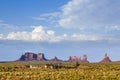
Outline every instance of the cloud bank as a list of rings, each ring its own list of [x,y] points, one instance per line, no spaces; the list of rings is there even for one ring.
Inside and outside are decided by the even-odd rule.
[[[6,36],[2,34],[0,35],[0,39],[9,40],[14,40],[29,41],[33,41],[48,42],[57,42],[62,40],[65,39],[66,35],[65,37],[65,34],[60,36],[55,36],[55,31],[51,30],[45,30],[43,26],[38,26],[34,27],[34,29],[30,32],[25,31],[21,32],[11,32],[8,34],[6,35],[8,36]]]
[[[117,39],[112,36],[110,37],[104,36],[98,35],[100,36],[96,35],[92,35],[78,34],[74,34],[70,35],[66,34],[63,33],[62,35],[58,35],[54,32],[56,31],[50,30],[48,30],[44,29],[44,26],[38,26],[34,27],[32,31],[28,32],[29,31],[15,32],[11,32],[6,35],[6,36],[2,34],[0,34],[0,39],[3,40],[17,40],[24,41],[28,41],[37,42],[35,41],[40,42],[51,42],[53,43],[65,41],[79,41],[77,42],[82,41],[109,41],[111,42],[116,41],[120,41],[120,40],[119,36]]]
[[[72,0],[70,1],[62,7],[61,17],[60,20],[58,20],[59,25],[64,28],[76,28],[82,30],[87,30],[85,29],[92,30],[97,30],[101,29],[102,30],[107,26],[113,26],[114,31],[117,28],[114,26],[119,26],[120,24],[120,19],[119,21],[120,15],[118,12],[120,11],[119,6],[120,8],[120,4],[119,1],[115,0],[114,1],[112,0]]]

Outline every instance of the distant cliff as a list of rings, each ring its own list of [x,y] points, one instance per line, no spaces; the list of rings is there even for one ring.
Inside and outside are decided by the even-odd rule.
[[[54,58],[50,59],[46,59],[43,53],[40,53],[36,54],[32,52],[26,52],[22,55],[21,56],[18,60],[15,61],[47,61],[60,62],[64,61],[64,60],[59,59],[55,56]],[[69,59],[67,60],[66,61],[70,62],[74,62],[85,63],[89,63],[89,61],[87,59],[87,55],[83,55],[82,58],[77,56],[69,56]],[[99,62],[101,63],[112,62],[110,58],[108,57],[107,52],[104,56],[104,58]]]
[[[85,63],[89,63],[88,59],[87,61],[87,56],[85,55],[83,55],[82,60],[80,57],[74,56],[70,56],[68,61],[73,62],[78,62]]]
[[[17,61],[35,61],[33,60],[42,61],[46,61],[48,59],[45,58],[43,53],[40,53],[36,54],[31,52],[27,52],[23,54]]]
[[[55,56],[54,58],[47,60],[49,59],[46,59],[43,53],[40,53],[36,54],[32,52],[26,52],[22,55],[21,56],[17,61],[51,61],[55,62],[58,61],[59,62],[64,60],[59,59]],[[74,56],[70,56],[68,61],[67,59],[68,62],[76,62],[89,63],[88,59],[87,61],[87,56],[85,55],[84,54],[82,60],[80,57]]]

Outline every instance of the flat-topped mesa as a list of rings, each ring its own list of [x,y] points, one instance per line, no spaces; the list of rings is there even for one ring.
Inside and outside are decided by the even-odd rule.
[[[83,55],[81,62],[84,63],[89,63],[89,61],[87,59],[87,55]]]
[[[112,62],[108,56],[107,53],[105,53],[104,58],[104,59],[99,62],[101,63]]]
[[[30,52],[26,52],[16,61],[31,61],[35,60],[39,61],[43,61],[47,60],[44,56],[44,54],[42,53],[35,54],[35,53]]]
[[[55,56],[54,58],[49,61],[56,61],[54,62],[59,61],[63,61],[59,59]]]
[[[70,56],[68,61],[73,62],[81,62],[81,58],[76,56]]]
[[[25,54],[20,57],[19,61],[28,61],[35,60],[37,56],[37,55],[31,52],[25,52]]]

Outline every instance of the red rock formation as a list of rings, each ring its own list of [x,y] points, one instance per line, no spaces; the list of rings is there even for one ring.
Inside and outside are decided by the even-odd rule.
[[[105,53],[104,58],[104,59],[100,61],[101,63],[112,62],[108,56],[107,57],[107,53]]]
[[[81,61],[80,57],[74,56],[70,56],[68,61],[73,62],[81,62]]]
[[[59,59],[55,56],[52,60],[51,58],[51,61],[63,61]]]
[[[25,55],[25,60],[28,61],[26,60],[30,61],[33,60],[33,54],[35,53],[30,52],[26,52]]]
[[[32,60],[42,61],[47,60],[44,56],[44,55],[45,54],[41,53],[36,54],[31,52],[26,52],[25,54],[21,56],[19,60],[16,61],[34,61]]]
[[[81,61],[83,63],[89,63],[89,61],[87,59],[87,55],[83,55],[83,57]]]
[[[40,61],[44,60],[44,54],[42,53],[38,53],[37,56],[37,60]]]

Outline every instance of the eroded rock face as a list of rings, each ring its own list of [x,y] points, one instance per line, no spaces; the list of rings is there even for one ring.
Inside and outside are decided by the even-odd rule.
[[[106,52],[103,59],[103,60],[100,61],[101,63],[112,62],[108,56]]]
[[[53,59],[49,60],[45,58],[43,53],[40,53],[36,54],[31,52],[26,52],[22,55],[21,56],[18,60],[15,61],[35,61],[33,60],[38,61],[64,61],[59,59],[55,56]],[[89,63],[89,61],[87,59],[87,55],[83,55],[83,57],[81,58],[77,56],[70,56],[68,60],[66,61],[73,62],[78,62],[85,63]],[[103,59],[103,60],[100,61],[101,63],[112,62],[110,58],[108,56],[106,52]]]
[[[83,55],[81,62],[84,63],[89,63],[89,61],[87,59],[87,55]]]
[[[24,52],[26,53],[22,55],[18,61],[31,61],[36,60],[40,61],[47,60],[47,58],[46,60],[43,53],[34,54],[36,53],[28,52]]]
[[[80,57],[74,56],[70,56],[68,61],[73,62],[81,62],[81,61]]]
[[[83,55],[82,60],[80,57],[76,56],[70,56],[68,61],[73,62],[78,62],[85,63],[89,63],[88,59],[87,61],[87,56],[85,55]]]
[[[55,56],[54,58],[49,61],[63,61],[59,59]]]
[[[43,53],[38,53],[37,56],[37,60],[39,61],[43,61],[48,59],[45,58]]]
[[[35,56],[37,56],[33,53],[31,52],[26,52],[25,54],[21,56],[19,60],[22,61],[30,61],[36,58]]]
[[[33,60],[33,54],[35,53],[26,52],[25,55],[25,60],[31,60],[29,61]]]

